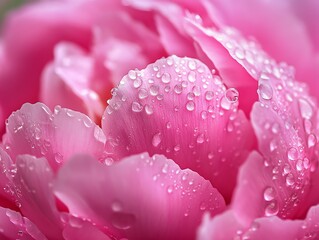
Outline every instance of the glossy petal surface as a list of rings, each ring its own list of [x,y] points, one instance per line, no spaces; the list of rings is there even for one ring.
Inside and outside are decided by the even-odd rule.
[[[225,207],[224,200],[217,190],[213,188],[209,182],[190,170],[182,170],[171,160],[167,160],[164,156],[156,155],[150,158],[147,153],[126,158],[121,161],[110,166],[106,166],[87,156],[77,156],[70,160],[60,172],[55,187],[56,194],[68,207],[71,213],[83,217],[88,218],[97,223],[108,227],[116,236],[126,237],[130,239],[193,239],[203,212],[207,211],[214,215],[221,212]],[[94,182],[86,181],[95,178]]]

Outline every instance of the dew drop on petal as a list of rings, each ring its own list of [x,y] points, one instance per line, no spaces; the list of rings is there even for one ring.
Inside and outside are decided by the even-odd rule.
[[[289,173],[286,177],[286,184],[287,186],[291,186],[294,185],[295,181],[294,177],[292,173]]]
[[[120,212],[114,212],[111,217],[111,221],[113,226],[119,229],[124,230],[131,228],[135,221],[136,217],[132,214]]]
[[[200,144],[204,143],[205,139],[204,134],[199,134],[197,137],[196,141],[199,145]]]
[[[211,101],[213,99],[214,95],[215,94],[211,91],[206,91],[205,94],[205,98],[207,101]]]
[[[298,157],[298,150],[296,148],[292,147],[288,149],[287,154],[288,159],[293,161],[297,159]]]
[[[195,103],[192,101],[188,101],[186,104],[186,109],[189,111],[194,111],[195,107]]]
[[[268,216],[273,216],[278,214],[279,210],[279,209],[278,205],[276,201],[273,201],[271,202],[266,206],[265,211],[265,215]]]
[[[308,142],[308,147],[310,148],[316,145],[317,141],[316,136],[314,134],[310,134],[308,137],[307,144]]]
[[[171,75],[168,73],[164,73],[161,78],[162,82],[165,83],[169,83],[171,80]]]
[[[143,108],[143,106],[139,103],[134,101],[132,104],[132,111],[135,112],[141,112]]]
[[[150,94],[153,96],[157,96],[159,92],[159,86],[157,85],[154,85],[150,86]]]
[[[157,133],[153,136],[152,140],[152,144],[154,147],[158,147],[162,140],[162,135],[161,133]]]
[[[275,192],[274,188],[270,187],[267,187],[264,191],[264,199],[267,201],[271,201],[273,200],[275,196]]]
[[[232,88],[230,88],[226,90],[225,95],[226,98],[229,102],[234,103],[238,101],[239,93],[237,90],[238,89]]]
[[[258,88],[258,92],[259,92],[261,98],[265,100],[269,100],[272,99],[273,95],[273,90],[270,84],[266,83],[260,83]]]
[[[299,99],[299,104],[300,112],[303,118],[307,119],[311,119],[311,118],[313,114],[313,110],[311,106],[308,101],[307,101],[303,99]]]
[[[187,77],[190,82],[195,82],[196,80],[196,72],[192,71],[189,72]]]
[[[138,95],[139,100],[140,99],[144,99],[148,97],[148,91],[146,89],[142,88],[140,90],[139,88]]]

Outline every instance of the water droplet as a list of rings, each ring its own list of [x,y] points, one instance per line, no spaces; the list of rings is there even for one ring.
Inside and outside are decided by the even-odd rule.
[[[304,121],[304,127],[307,134],[310,134],[312,129],[312,122],[310,120],[306,119]]]
[[[169,129],[173,126],[172,125],[171,122],[167,122],[166,124],[166,128]]]
[[[294,185],[295,181],[294,177],[292,173],[289,173],[286,177],[286,182],[287,186],[291,186]]]
[[[297,171],[302,171],[304,166],[303,163],[303,161],[302,160],[298,160],[296,164],[296,167]]]
[[[311,167],[310,160],[308,158],[304,158],[303,163],[303,165],[305,169],[309,169],[310,165]]]
[[[143,108],[143,106],[139,103],[134,101],[133,103],[132,101],[132,111],[135,112],[141,112]]]
[[[296,148],[292,147],[288,149],[287,153],[288,159],[293,161],[297,159],[298,157],[298,150]]]
[[[128,73],[128,77],[133,80],[135,80],[137,77],[136,71],[132,70],[131,69]]]
[[[159,86],[157,85],[152,85],[150,88],[150,93],[153,97],[154,96],[158,95],[159,91]]]
[[[206,91],[205,94],[205,99],[208,101],[212,100],[214,96],[214,93],[211,91]]]
[[[313,110],[311,106],[308,101],[307,101],[303,99],[299,99],[299,106],[302,117],[309,120],[313,115]]]
[[[180,147],[181,148],[179,144],[174,147],[174,151],[176,152],[180,151]]]
[[[181,84],[176,84],[174,87],[174,92],[177,94],[181,94],[183,90],[183,88]]]
[[[267,201],[272,201],[275,197],[275,192],[274,188],[270,187],[267,187],[264,191],[264,199]]]
[[[154,111],[152,106],[147,104],[145,106],[145,110],[146,114],[151,115],[153,114],[153,110]]]
[[[207,111],[203,110],[201,113],[201,117],[203,120],[207,119],[208,115]]]
[[[165,83],[169,83],[171,80],[171,75],[168,73],[164,73],[161,78],[162,82]]]
[[[195,107],[195,103],[192,101],[188,101],[186,104],[186,109],[189,111],[194,111]]]
[[[173,63],[173,59],[169,57],[170,58],[167,58],[166,62],[168,66],[172,66],[174,62]]]
[[[134,88],[139,88],[142,84],[142,80],[139,78],[137,78],[133,83]]]
[[[60,163],[64,160],[63,159],[62,153],[61,155],[58,151],[57,153],[55,153],[54,157],[56,162],[59,163]]]
[[[226,90],[225,95],[226,98],[229,102],[234,103],[238,101],[239,94],[237,90],[238,89],[232,88],[230,88]]]
[[[204,143],[205,139],[204,134],[199,134],[197,137],[196,142],[200,144]]]
[[[148,97],[148,91],[146,89],[142,88],[140,90],[139,88],[138,95],[139,100],[140,99],[144,99]]]
[[[123,211],[122,210],[122,204],[118,201],[114,201],[111,206],[112,210],[112,211],[117,212]]]
[[[168,173],[168,164],[165,163],[162,168],[162,173],[166,173],[164,174]]]
[[[191,70],[195,70],[196,68],[196,62],[193,60],[189,60],[188,65],[189,69]]]
[[[192,71],[189,72],[187,77],[190,82],[195,82],[196,80],[196,72]]]
[[[194,95],[198,97],[199,95],[200,97],[201,91],[201,90],[199,86],[194,86],[192,89],[192,93],[193,91]]]
[[[173,188],[174,187],[170,186],[167,188],[167,191],[170,195],[173,191]]]
[[[158,147],[162,140],[162,134],[160,133],[158,133],[154,135],[152,139],[152,144],[154,147]]]
[[[192,92],[189,92],[187,95],[187,99],[190,100],[194,100],[195,96],[196,95]]]
[[[258,89],[258,93],[259,93],[261,98],[265,100],[269,100],[272,99],[273,95],[273,90],[270,84],[266,83],[260,83]]]
[[[132,214],[120,212],[114,212],[111,217],[111,221],[113,226],[119,229],[124,230],[131,228],[134,223],[136,219],[136,217]]]
[[[272,201],[274,202],[269,203],[266,208],[265,211],[265,215],[268,216],[273,216],[278,214],[279,210],[279,209],[278,205],[276,201]]]
[[[105,165],[110,166],[114,163],[114,159],[112,157],[108,157],[104,159],[104,161]]]
[[[307,141],[309,149],[310,148],[316,145],[317,141],[317,139],[315,135],[314,134],[310,134],[308,137],[308,141]]]
[[[274,123],[272,126],[271,131],[272,129],[272,133],[277,134],[279,132],[280,128],[279,124],[278,123]]]

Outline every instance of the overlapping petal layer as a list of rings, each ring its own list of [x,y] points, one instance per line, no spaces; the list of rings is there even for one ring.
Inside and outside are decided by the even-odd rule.
[[[106,150],[109,159],[117,160],[125,156],[146,151],[152,154],[159,153],[171,158],[183,168],[189,168],[197,172],[212,183],[223,195],[229,201],[235,184],[238,168],[246,158],[254,142],[252,128],[241,110],[237,111],[238,101],[238,92],[235,88],[226,89],[220,77],[211,72],[206,66],[197,60],[188,58],[180,58],[174,56],[159,60],[142,71],[130,71],[128,75],[124,77],[117,88],[113,89],[113,96],[109,103],[103,118],[102,127],[107,137]]]
[[[194,239],[197,226],[200,222],[203,212],[207,211],[214,215],[224,210],[225,206],[223,197],[213,188],[209,182],[190,170],[182,170],[171,160],[167,160],[164,156],[156,155],[150,158],[148,154],[141,154],[126,158],[110,166],[103,165],[90,157],[82,155],[76,156],[65,164],[59,173],[55,186],[56,195],[67,205],[71,213],[81,217],[87,218],[96,223],[107,227],[116,237],[126,237],[130,239]],[[87,181],[94,178],[95,182]]]

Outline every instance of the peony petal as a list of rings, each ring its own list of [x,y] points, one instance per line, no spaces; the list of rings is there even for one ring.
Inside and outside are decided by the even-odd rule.
[[[247,224],[254,218],[266,215],[277,215],[282,218],[297,218],[304,217],[309,205],[306,205],[310,186],[310,182],[316,170],[317,160],[317,141],[318,135],[316,106],[313,99],[309,97],[306,87],[294,80],[294,69],[286,64],[279,64],[265,55],[258,60],[260,73],[258,90],[259,100],[252,109],[251,120],[257,136],[262,157],[251,156],[252,159],[244,164],[243,171],[238,180],[239,187],[236,191],[233,202],[234,208]],[[263,173],[257,175],[253,173],[257,169]],[[252,207],[248,211],[244,206],[248,204]],[[252,160],[255,158],[260,160]]]
[[[55,205],[55,200],[51,189],[53,178],[53,173],[45,158],[38,158],[28,155],[21,155],[17,157],[16,167],[17,165],[17,172],[13,179],[16,190],[16,195],[21,212],[37,225],[42,232],[50,239],[62,239],[61,233],[62,225],[60,222],[59,214]]]
[[[114,89],[113,96],[106,110],[102,124],[107,139],[106,150],[109,158],[117,159],[145,151],[151,154],[163,154],[169,158],[173,159],[183,168],[190,168],[209,180],[222,194],[229,201],[234,187],[238,168],[246,158],[254,142],[253,134],[249,123],[241,111],[237,111],[238,99],[238,93],[236,89],[226,89],[218,75],[212,75],[209,69],[203,64],[197,60],[173,56],[166,59],[159,60],[142,71],[130,71],[128,75],[123,78],[118,88]]]
[[[16,169],[12,162],[12,161],[9,155],[0,146],[0,200],[0,205],[3,207],[7,207],[13,209],[17,208],[16,207],[15,198],[15,187],[12,183],[12,178],[15,174],[16,173]]]
[[[18,111],[13,113],[8,120],[7,131],[3,139],[3,143],[14,162],[18,154],[30,154],[37,157],[45,156],[49,162],[51,167],[56,170],[58,166],[75,153],[84,153],[91,154],[99,158],[103,151],[104,143],[105,138],[101,129],[92,122],[88,117],[81,113],[62,108],[57,106],[53,114],[50,109],[43,104],[39,103],[35,104],[24,104],[22,108]]]
[[[197,238],[198,240],[219,239],[259,239],[257,240],[276,239],[288,240],[295,239],[317,239],[319,235],[318,221],[319,217],[318,210],[319,206],[314,206],[309,211],[306,218],[303,220],[283,220],[275,216],[271,217],[266,217],[255,219],[247,228],[240,224],[240,220],[236,216],[231,209],[211,219],[206,215],[198,231]]]
[[[87,113],[93,119],[102,116],[104,107],[98,93],[93,90],[92,81],[94,69],[94,63],[93,59],[86,55],[80,48],[73,44],[63,42],[56,45],[55,50],[55,58],[54,62],[47,66],[47,67],[43,74],[42,80],[41,98],[49,107],[53,108],[58,104],[68,108]],[[104,81],[104,90],[111,89],[113,86],[112,82]]]
[[[11,240],[9,239],[34,240],[45,240],[47,239],[38,229],[33,223],[26,218],[20,215],[20,213],[7,209],[0,207],[0,238]]]
[[[61,41],[70,41],[88,50],[92,40],[91,28],[100,16],[107,9],[111,10],[117,7],[120,3],[112,1],[95,0],[89,1],[43,1],[27,5],[15,11],[11,12],[3,26],[3,53],[6,59],[5,66],[1,65],[0,76],[0,100],[4,120],[14,111],[20,108],[23,103],[28,102],[34,102],[38,101],[40,86],[40,79],[41,73],[46,63],[52,59],[54,45]],[[29,30],[28,34],[25,34],[25,29]],[[30,62],[32,58],[32,64],[25,64]],[[12,94],[18,92],[20,94]]]
[[[265,51],[278,61],[283,61],[296,67],[296,79],[306,82],[310,86],[310,90],[313,94],[318,95],[318,82],[312,79],[318,77],[318,71],[314,59],[316,54],[314,50],[319,47],[313,41],[318,40],[316,15],[318,15],[318,4],[314,1],[304,1],[301,3],[298,1],[266,1],[258,0],[253,2],[245,0],[238,1],[234,4],[228,1],[214,0],[209,3],[215,6],[219,11],[220,16],[224,19],[224,24],[230,25],[239,30],[246,36],[253,36],[262,46]],[[299,51],[299,46],[302,46],[303,51]],[[251,24],[251,19],[254,19],[254,24]]]
[[[260,240],[275,239],[287,240],[296,239],[303,239],[301,238],[295,238],[301,230],[301,221],[297,220],[292,221],[290,220],[282,220],[277,217],[270,217],[257,219],[245,228],[236,217],[236,216],[231,209],[212,219],[210,219],[208,215],[206,215],[199,229],[198,228],[197,240],[224,239],[256,239]]]
[[[182,170],[171,160],[167,160],[164,156],[156,155],[150,158],[147,153],[130,157],[106,167],[89,156],[77,156],[66,163],[59,173],[55,188],[56,194],[68,207],[71,213],[81,217],[88,218],[97,223],[108,227],[115,235],[132,239],[194,239],[195,231],[200,221],[203,212],[207,211],[214,215],[222,211],[225,207],[224,200],[217,190],[213,188],[209,182],[190,170]],[[95,181],[86,181],[91,178]]]
[[[63,239],[68,240],[85,240],[89,239],[100,240],[110,240],[113,239],[109,237],[101,231],[95,226],[93,226],[91,222],[81,220],[81,219],[71,216],[69,216],[65,228],[64,226],[63,235]]]

